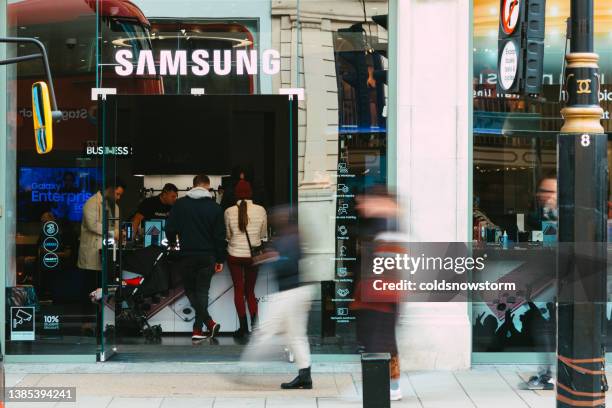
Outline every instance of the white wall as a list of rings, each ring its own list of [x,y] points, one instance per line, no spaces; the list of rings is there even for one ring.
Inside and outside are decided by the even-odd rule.
[[[402,224],[413,242],[465,242],[470,240],[469,204],[470,144],[469,114],[470,92],[470,0],[400,0],[398,6],[398,63],[397,184],[405,212]],[[470,367],[471,332],[467,303],[407,303],[402,311],[399,330],[401,358],[404,369],[457,369]]]

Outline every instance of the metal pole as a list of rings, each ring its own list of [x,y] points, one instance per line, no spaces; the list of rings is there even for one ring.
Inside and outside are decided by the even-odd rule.
[[[46,49],[43,43],[37,39],[24,37],[0,37],[0,43],[29,43],[35,45],[40,50],[40,54],[35,54],[42,59],[44,69],[48,84],[51,99],[53,120],[59,120],[62,115],[57,106],[56,98],[50,69]],[[27,58],[19,57],[12,59],[13,63],[29,59],[32,56],[27,56]]]
[[[599,104],[600,80],[597,55],[593,51],[593,0],[571,0],[571,40],[570,53],[566,56],[567,66],[564,74],[567,98],[567,105],[562,111],[564,125],[558,138],[558,190],[559,224],[557,346],[557,407],[574,407],[578,406],[605,407],[605,338],[607,227],[607,137],[601,124],[603,112]]]

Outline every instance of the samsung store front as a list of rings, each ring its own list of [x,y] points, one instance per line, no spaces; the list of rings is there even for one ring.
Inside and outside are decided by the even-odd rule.
[[[174,251],[167,249],[166,220],[174,202],[192,191],[194,174],[206,174],[210,180],[209,193],[225,211],[236,204],[236,184],[248,180],[253,201],[271,214],[278,208],[296,208],[303,244],[302,275],[316,288],[307,329],[314,355],[357,355],[356,318],[350,308],[358,254],[359,220],[354,207],[355,196],[374,185],[388,183],[388,114],[392,110],[387,82],[389,37],[387,29],[388,1],[336,1],[323,10],[313,1],[296,2],[240,1],[164,1],[82,0],[42,1],[26,0],[8,4],[8,36],[38,38],[47,49],[61,119],[54,126],[54,146],[50,153],[37,154],[32,126],[31,85],[44,76],[36,61],[22,62],[7,69],[7,169],[15,171],[6,187],[10,200],[5,204],[6,290],[3,348],[8,361],[229,361],[239,358],[245,344],[231,335],[241,326],[235,303],[235,287],[228,265],[212,278],[208,311],[222,327],[216,339],[194,344],[191,338],[195,312],[183,286]],[[254,287],[255,303],[247,298],[248,309],[256,308],[265,316],[267,296],[277,291],[274,277],[262,266],[244,285]],[[34,52],[27,46],[7,47],[8,56],[22,56]],[[267,222],[260,232],[273,241],[278,232]]]

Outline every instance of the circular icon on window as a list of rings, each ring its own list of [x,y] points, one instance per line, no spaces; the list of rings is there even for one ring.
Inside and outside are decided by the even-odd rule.
[[[50,252],[49,252],[44,255],[42,260],[44,266],[50,269],[57,267],[59,263],[59,258],[57,254]]]
[[[47,221],[43,226],[43,232],[45,236],[50,237],[56,236],[59,230],[57,223],[53,221]]]
[[[47,237],[43,242],[43,249],[49,252],[56,252],[59,248],[59,241],[54,237]]]

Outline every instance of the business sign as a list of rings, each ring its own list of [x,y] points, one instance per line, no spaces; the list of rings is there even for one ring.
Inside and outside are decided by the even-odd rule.
[[[25,307],[22,306],[18,307],[10,307],[11,327],[10,337],[12,341],[35,341],[35,307]]]
[[[85,144],[84,151],[84,156],[91,158],[101,157],[105,155],[108,156],[115,156],[121,158],[128,158],[133,156],[134,150],[132,146],[127,144],[126,145],[106,146],[99,146],[96,140],[95,142],[89,142]]]
[[[233,73],[238,76],[247,75],[256,75],[260,72],[267,75],[279,74],[281,66],[280,62],[281,58],[280,54],[277,50],[269,49],[260,52],[256,50],[212,50],[212,56],[208,50],[200,49],[195,50],[188,54],[187,50],[163,50],[159,51],[157,62],[152,50],[141,50],[136,57],[131,49],[121,49],[115,53],[115,73],[120,76],[166,75],[177,76],[186,76],[190,74],[197,76],[206,76],[212,72],[219,76],[226,76]]]

